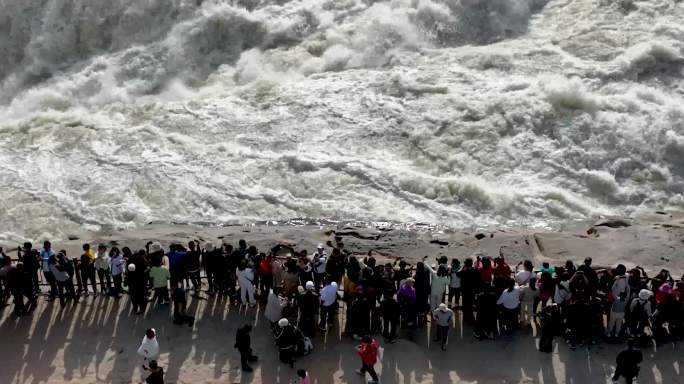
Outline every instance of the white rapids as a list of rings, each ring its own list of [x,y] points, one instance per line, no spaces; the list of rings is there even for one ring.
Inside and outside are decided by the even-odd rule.
[[[422,223],[459,227],[498,225],[552,226],[556,223],[605,215],[633,215],[645,210],[684,208],[684,2],[669,0],[213,0],[0,0],[0,241],[65,236],[75,231],[133,228],[147,222],[237,223],[294,218]]]

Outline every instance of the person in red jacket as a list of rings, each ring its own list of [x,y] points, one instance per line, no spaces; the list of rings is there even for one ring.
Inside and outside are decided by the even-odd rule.
[[[359,375],[365,376],[366,372],[370,375],[372,379],[368,384],[375,384],[379,382],[378,376],[374,369],[374,366],[377,361],[378,351],[379,345],[377,341],[369,336],[363,336],[361,343],[357,348],[358,353],[361,358],[362,364],[362,368],[356,371]]]

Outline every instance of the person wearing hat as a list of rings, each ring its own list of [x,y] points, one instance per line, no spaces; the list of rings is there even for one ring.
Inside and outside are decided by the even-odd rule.
[[[314,272],[314,280],[316,291],[319,291],[324,281],[326,274],[326,267],[328,255],[324,248],[324,244],[320,243],[317,248],[316,252],[314,253],[312,258],[313,262],[312,261]]]
[[[145,380],[146,384],[164,384],[164,372],[163,368],[159,366],[156,360],[151,360],[149,366],[144,368],[147,371],[151,373]]]
[[[299,326],[305,336],[312,338],[315,334],[316,320],[316,312],[317,314],[320,299],[315,290],[315,283],[311,281],[307,281],[305,284],[305,292],[298,297],[297,304],[300,316]]]
[[[294,351],[297,341],[297,331],[295,327],[289,323],[289,319],[283,318],[278,321],[278,328],[275,332],[275,341],[279,351],[279,358],[282,363],[288,364],[292,367],[294,367]]]
[[[433,310],[432,316],[435,322],[436,326],[436,336],[434,341],[441,342],[441,346],[442,350],[446,350],[446,346],[448,341],[448,335],[449,329],[453,323],[453,319],[454,315],[452,310],[448,308],[445,303],[441,303],[435,310]]]
[[[650,301],[652,294],[652,292],[646,289],[641,289],[639,292],[638,297],[634,298],[630,304],[629,309],[629,313],[627,317],[628,328],[632,337],[641,337],[646,326],[652,314],[652,309]]]
[[[250,334],[252,330],[252,326],[248,323],[237,329],[236,338],[234,347],[239,351],[241,359],[241,366],[242,370],[248,372],[252,372],[253,370],[248,363],[257,361],[258,357],[253,355],[251,344],[251,339]]]

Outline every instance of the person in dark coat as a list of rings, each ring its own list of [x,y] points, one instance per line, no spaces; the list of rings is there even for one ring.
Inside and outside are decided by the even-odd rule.
[[[639,364],[643,361],[643,356],[641,351],[635,347],[636,342],[632,339],[629,339],[627,348],[619,353],[616,359],[617,366],[612,379],[614,383],[618,383],[620,377],[624,377],[627,384],[631,384],[638,375],[640,370]]]
[[[477,269],[473,268],[473,260],[469,258],[464,260],[464,266],[457,274],[461,281],[462,306],[463,320],[467,323],[471,323],[474,321],[473,310],[473,305],[480,286],[480,275]]]
[[[251,339],[250,334],[252,330],[252,326],[248,323],[237,329],[235,343],[234,347],[240,352],[241,360],[241,366],[242,370],[247,372],[251,372],[254,370],[249,366],[249,362],[256,362],[259,358],[253,354],[251,346]]]
[[[394,296],[394,292],[389,291],[384,293],[384,298],[380,303],[380,311],[383,322],[383,336],[389,344],[396,342],[397,336],[397,329],[399,324],[400,314],[400,305]]]
[[[319,296],[315,290],[315,284],[312,280],[305,283],[305,292],[298,297],[297,304],[300,316],[299,323],[299,327],[305,335],[310,338],[314,336],[316,325],[316,315],[318,312],[318,308],[320,300]]]
[[[416,299],[417,325],[420,327],[424,326],[426,321],[426,315],[429,309],[429,300],[431,289],[430,278],[431,276],[429,271],[425,267],[424,262],[417,262],[416,269],[414,275],[414,281],[415,279],[414,287],[416,291]]]
[[[561,318],[559,305],[554,304],[545,307],[540,311],[539,317],[541,324],[541,328],[539,344],[539,351],[547,353],[551,353],[553,350],[553,338],[560,333],[562,319]]]
[[[275,341],[279,351],[279,357],[280,361],[293,367],[295,362],[294,357],[295,350],[298,340],[298,329],[291,325],[286,318],[283,318],[278,321],[278,327],[275,333]]]
[[[485,338],[493,339],[497,331],[497,299],[498,299],[493,287],[489,286],[483,286],[481,292],[476,296],[475,303],[477,311],[477,318],[475,322],[474,335],[476,338],[481,340]]]
[[[149,366],[144,369],[151,374],[145,379],[146,384],[164,384],[164,372],[163,368],[159,366],[156,360],[152,360],[149,364]]]

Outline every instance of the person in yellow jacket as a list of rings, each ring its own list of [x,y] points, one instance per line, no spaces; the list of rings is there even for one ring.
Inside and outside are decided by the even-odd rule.
[[[94,262],[96,258],[90,247],[90,245],[86,243],[87,244],[83,244],[83,253],[80,259],[80,269],[83,295],[88,296],[88,281],[90,280],[93,290],[93,294],[96,295],[97,291],[96,287]]]

